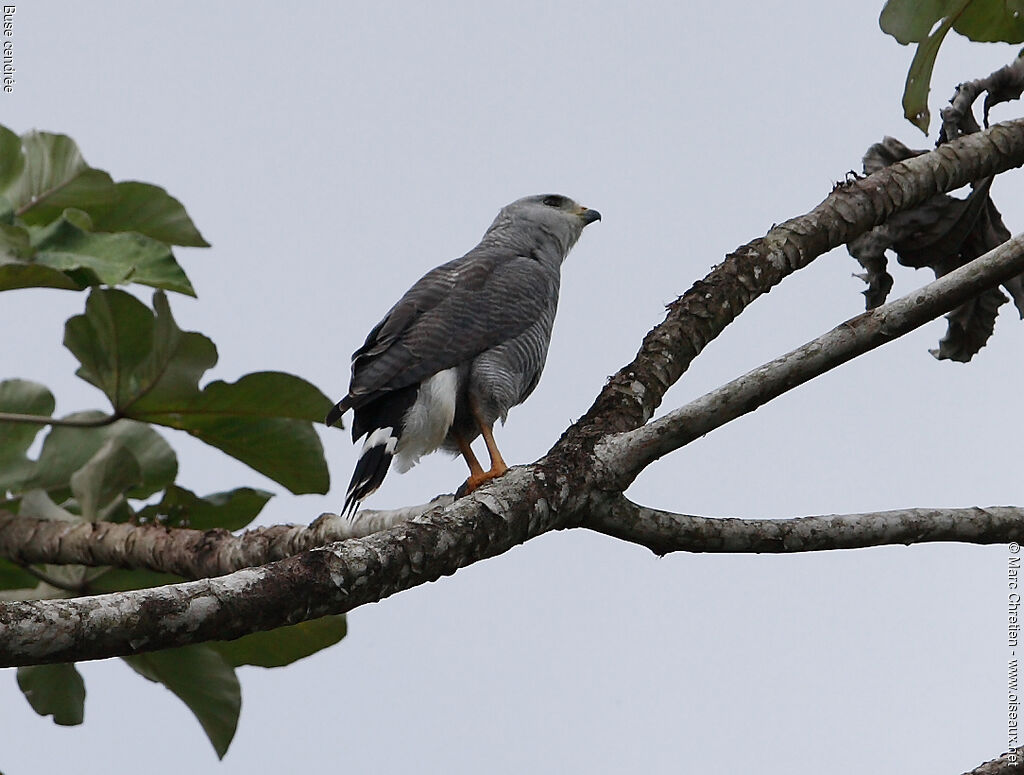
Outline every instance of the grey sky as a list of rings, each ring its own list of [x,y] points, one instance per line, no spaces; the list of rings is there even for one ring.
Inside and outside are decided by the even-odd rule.
[[[534,460],[586,409],[606,377],[627,361],[667,304],[730,250],[819,202],[873,142],[890,133],[919,148],[933,143],[901,118],[900,95],[911,53],[878,31],[879,3],[709,4],[649,3],[639,10],[614,3],[248,4],[19,3],[14,29],[15,93],[0,95],[0,122],[20,133],[32,127],[71,134],[90,162],[115,176],[160,184],[182,200],[214,248],[177,252],[200,296],[171,301],[180,326],[210,335],[221,352],[216,379],[267,368],[295,372],[339,399],[347,384],[349,356],[386,309],[424,271],[473,247],[502,204],[529,193],[560,192],[602,212],[564,265],[560,309],[545,375],[537,391],[496,433],[509,464]],[[81,666],[89,691],[83,727],[62,729],[32,713],[5,670],[0,767],[6,773],[340,771],[511,772],[743,771],[953,773],[1006,750],[1006,549],[940,545],[793,556],[654,556],[637,547],[578,530],[544,537],[444,580],[354,612],[342,644],[284,670],[242,669],[243,709],[238,734],[221,765],[189,712],[166,689],[143,681],[117,660]],[[1005,308],[991,343],[969,367],[937,362],[927,354],[945,329],[939,322],[802,388],[653,466],[629,492],[640,503],[715,516],[786,516],[933,505],[1021,504],[1018,403],[1024,329]],[[760,300],[698,359],[664,404],[669,409],[807,340],[863,309],[855,263],[837,250]],[[4,375],[36,379],[54,389],[60,413],[102,405],[101,394],[73,376],[73,358],[60,347],[63,319],[81,310],[84,294],[24,291],[4,294],[0,315]],[[305,522],[340,505],[356,454],[346,432],[323,434],[334,485],[329,497],[278,495],[261,522]],[[203,493],[244,485],[282,489],[220,454],[173,434],[184,485]],[[466,475],[463,463],[437,454],[404,476],[392,475],[367,506],[416,503],[457,486]],[[949,41],[939,55],[931,107],[936,114],[955,84],[1008,62],[1015,49]],[[1021,181],[1004,175],[992,189],[1011,232],[1024,228]],[[896,293],[930,279],[898,268]]]

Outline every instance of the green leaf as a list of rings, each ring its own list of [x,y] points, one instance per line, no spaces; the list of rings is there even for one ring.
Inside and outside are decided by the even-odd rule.
[[[196,295],[187,277],[175,259],[171,250],[165,243],[135,232],[103,233],[92,231],[89,216],[81,210],[67,209],[54,221],[44,226],[29,226],[28,231],[31,245],[36,250],[31,263],[49,267],[72,275],[73,279],[89,279],[81,273],[86,270],[101,283],[111,285],[133,282],[194,296]]]
[[[17,680],[19,687],[34,710],[40,715],[50,715],[57,725],[77,725],[82,723],[84,716],[85,688],[83,679],[72,663],[22,667],[17,668]]]
[[[81,521],[80,517],[57,505],[43,489],[33,489],[24,493],[19,505],[18,513],[25,516],[56,521],[69,521],[74,522]]]
[[[60,498],[70,493],[70,477],[89,461],[108,439],[114,439],[127,448],[138,462],[142,476],[142,483],[128,492],[129,496],[135,498],[145,498],[165,488],[174,481],[177,471],[177,461],[173,450],[160,434],[146,424],[123,418],[110,425],[95,427],[77,427],[55,426],[48,433],[31,477],[24,485],[24,489],[41,488]],[[95,420],[105,416],[98,412],[83,412],[70,415],[63,419],[77,421]]]
[[[173,485],[168,487],[160,503],[144,507],[139,513],[140,519],[154,520],[166,524],[179,525],[199,530],[218,528],[236,530],[246,526],[255,518],[273,495],[266,491],[245,487],[200,497],[186,488]]]
[[[996,42],[1019,43],[1024,42],[1024,4],[1019,0],[974,0],[966,5],[955,21],[953,27],[955,31],[971,40],[979,42]]]
[[[0,291],[31,287],[46,287],[79,290],[91,283],[99,283],[98,277],[89,270],[82,269],[77,273],[66,273],[57,269],[31,261],[35,249],[30,243],[29,233],[20,226],[0,222]]]
[[[209,644],[220,652],[232,666],[252,665],[269,668],[284,666],[311,655],[340,641],[346,634],[347,629],[345,615],[332,615],[268,631],[252,633],[233,641],[220,641]]]
[[[66,322],[64,344],[82,363],[76,374],[99,388],[108,396],[115,410],[124,413],[145,398],[157,404],[194,395],[198,390],[198,378],[217,362],[216,348],[208,338],[195,332],[184,333],[175,324],[164,294],[158,292],[154,298],[155,314],[134,296],[118,290],[98,289],[90,293],[84,314],[70,319]]]
[[[142,483],[142,473],[138,462],[133,454],[121,443],[116,439],[108,438],[90,460],[70,477],[70,486],[77,502],[83,518],[88,521],[96,521],[102,518],[101,510],[126,491]]]
[[[20,168],[15,176],[6,171],[0,172],[0,179],[9,181],[0,192],[6,196],[26,223],[35,224],[50,221],[65,208],[71,207],[87,210],[92,206],[109,204],[114,201],[116,194],[111,178],[106,172],[89,167],[74,141],[65,135],[47,133],[32,130],[21,137],[21,152],[17,154],[9,138],[0,142],[5,169],[8,163]]]
[[[96,231],[109,232],[134,231],[169,244],[198,247],[209,247],[180,202],[158,186],[139,182],[129,181],[115,184],[117,199],[113,204],[91,210]]]
[[[939,21],[945,17],[959,12],[965,3],[964,0],[888,0],[880,15],[879,24],[882,31],[894,37],[903,45],[925,40]]]
[[[216,363],[216,349],[206,337],[194,332],[183,332],[176,326],[164,293],[154,294],[155,314],[132,296],[119,290],[98,290],[91,292],[84,314],[67,321],[64,343],[82,364],[77,374],[105,392],[117,412],[125,416],[182,430],[236,458],[297,493],[326,491],[330,483],[321,443],[311,423],[320,421],[332,403],[323,393],[303,379],[279,372],[258,372],[244,376],[237,383],[213,382],[200,391],[197,383],[204,372]]]
[[[306,380],[279,372],[257,372],[245,376],[232,384],[216,381],[209,384],[191,400],[158,405],[146,398],[133,408],[131,414],[139,419],[183,430],[210,445],[218,448],[286,487],[293,493],[325,493],[329,487],[329,476],[320,440],[311,423],[323,417],[332,402]]]
[[[6,127],[0,126],[0,191],[6,191],[22,174],[25,160],[21,148],[21,138]]]
[[[0,557],[0,589],[15,589],[30,588],[36,585],[38,581],[33,575],[6,559]]]
[[[24,423],[0,422],[0,493],[6,490],[18,489],[31,474],[33,463],[25,454],[43,426]],[[38,383],[17,379],[11,379],[0,382],[0,412],[50,417],[55,407],[54,397],[46,387]]]
[[[28,233],[25,229],[19,226],[7,223],[0,223],[0,259],[13,261],[28,259],[33,252]]]
[[[903,98],[904,116],[927,135],[930,120],[930,113],[927,102],[931,78],[938,50],[952,23],[952,17],[946,17],[933,34],[919,44],[908,73]]]
[[[99,285],[99,280],[91,270],[84,269],[65,272],[41,265],[16,261],[0,256],[0,291],[37,287],[73,290],[81,290],[92,285]]]
[[[223,758],[236,731],[241,701],[240,687],[233,667],[210,645],[197,645],[123,658],[136,672],[149,680],[161,683],[183,701],[198,719],[219,757]]]

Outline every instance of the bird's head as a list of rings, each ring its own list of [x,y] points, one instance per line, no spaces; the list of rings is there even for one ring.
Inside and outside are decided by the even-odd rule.
[[[556,194],[541,194],[522,198],[513,202],[502,209],[488,230],[488,235],[499,232],[504,239],[514,235],[528,243],[555,242],[563,259],[577,240],[585,226],[602,218],[599,212],[580,205],[570,198]]]

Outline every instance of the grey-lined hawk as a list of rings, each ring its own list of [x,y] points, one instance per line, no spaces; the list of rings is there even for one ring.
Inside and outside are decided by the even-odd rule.
[[[505,419],[510,408],[523,402],[537,386],[545,362],[558,300],[561,264],[586,225],[600,219],[600,214],[560,195],[537,195],[519,199],[501,210],[477,246],[461,257],[433,269],[412,286],[371,331],[363,345],[353,355],[349,393],[328,413],[326,424],[336,425],[346,410],[353,409],[352,442],[365,438],[346,496],[343,512],[353,513],[359,503],[380,486],[395,456],[400,473],[410,469],[422,456],[441,448],[462,454],[470,468],[469,491],[508,470],[491,434],[494,421]],[[482,434],[490,457],[490,469],[484,472],[469,444]]]

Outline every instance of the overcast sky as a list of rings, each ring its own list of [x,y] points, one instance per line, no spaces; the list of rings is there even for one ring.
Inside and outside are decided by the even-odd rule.
[[[881,3],[443,3],[48,3],[18,3],[14,25],[15,92],[0,95],[0,122],[20,133],[33,128],[68,133],[95,167],[165,187],[184,203],[213,249],[176,251],[200,297],[171,299],[180,326],[212,336],[221,353],[215,379],[266,369],[290,370],[339,399],[347,387],[349,355],[398,296],[425,271],[472,248],[501,206],[525,194],[561,192],[603,212],[564,264],[561,301],[547,367],[539,388],[497,433],[506,461],[522,464],[542,455],[663,316],[663,307],[734,248],[814,206],[887,133],[923,149],[933,143],[903,119],[899,96],[912,54],[876,26]],[[782,556],[668,556],[580,530],[548,535],[447,578],[353,612],[342,644],[283,670],[241,669],[243,708],[237,736],[221,764],[189,711],[163,687],[143,681],[118,660],[81,665],[88,692],[84,726],[66,729],[34,714],[16,688],[13,669],[2,673],[0,766],[4,773],[486,772],[832,772],[960,773],[1007,749],[1006,548],[935,545]],[[1024,328],[1005,307],[992,341],[969,366],[936,362],[928,353],[945,330],[938,322],[807,385],[652,466],[628,493],[640,503],[709,516],[779,517],[925,506],[1020,504],[1019,406]],[[666,410],[810,339],[863,309],[856,264],[842,249],[823,257],[759,301],[706,350],[665,400]],[[56,393],[59,413],[104,406],[102,394],[73,376],[74,360],[60,345],[64,318],[81,311],[85,295],[53,290],[5,292],[0,309],[2,376],[40,380]],[[330,495],[296,497],[220,453],[167,430],[181,460],[180,483],[202,494],[249,484],[278,492],[260,522],[303,522],[340,507],[356,455],[346,432],[323,433],[334,484]],[[467,475],[463,462],[437,454],[403,477],[393,474],[367,505],[380,508],[415,503],[454,489]],[[939,53],[931,105],[934,115],[961,80],[982,76],[1011,59],[1015,48],[950,42]],[[997,179],[992,194],[1012,232],[1024,227],[1020,176]],[[931,277],[897,267],[895,293],[905,293]],[[996,119],[1020,115],[1013,104],[996,110]]]

